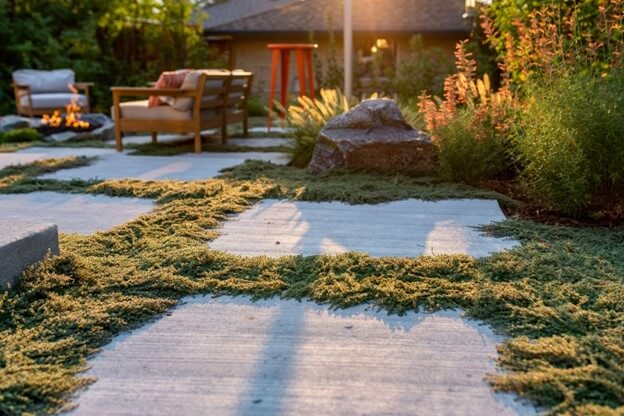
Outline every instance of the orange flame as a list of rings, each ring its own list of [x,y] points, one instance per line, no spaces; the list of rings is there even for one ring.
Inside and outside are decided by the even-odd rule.
[[[71,102],[66,106],[65,127],[72,128],[86,129],[90,127],[90,123],[81,119],[81,108],[78,102],[79,97],[77,89],[71,84],[67,84],[72,93]],[[53,127],[60,127],[63,122],[63,119],[59,110],[55,110],[52,115],[44,114],[42,117],[41,123]]]

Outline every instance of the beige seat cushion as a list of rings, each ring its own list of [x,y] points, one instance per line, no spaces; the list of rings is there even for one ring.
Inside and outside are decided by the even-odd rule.
[[[163,105],[156,107],[148,108],[148,100],[143,100],[139,101],[131,101],[120,103],[120,109],[122,118],[126,119],[147,120],[178,120],[188,121],[192,119],[192,111],[182,112],[174,109],[168,105]],[[215,110],[207,110],[202,112],[202,118],[210,118],[219,113]],[[111,114],[114,114],[114,107],[111,107]]]
[[[63,110],[67,105],[71,103],[72,97],[76,97],[76,102],[79,106],[84,107],[87,105],[87,97],[81,94],[63,93],[41,93],[35,94],[31,94],[32,102],[32,107],[36,109],[51,108]],[[20,98],[20,104],[23,108],[29,106],[28,95],[22,95]]]
[[[148,100],[141,100],[139,101],[134,101],[122,102],[120,105],[121,116],[125,119],[150,120],[180,120],[187,121],[192,119],[192,114],[190,111],[184,112],[174,110],[170,105],[163,105],[152,108],[148,107]],[[114,114],[113,108],[111,108],[111,114]]]
[[[75,84],[75,76],[74,71],[70,69],[47,70],[41,70],[23,69],[13,72],[13,81],[17,84],[30,86],[32,93],[43,93],[66,92],[70,91],[68,84]]]

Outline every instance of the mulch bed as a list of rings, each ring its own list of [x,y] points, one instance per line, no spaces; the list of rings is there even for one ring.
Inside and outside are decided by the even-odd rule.
[[[519,207],[504,207],[503,210],[507,216],[528,219],[537,222],[547,224],[565,225],[578,227],[589,226],[599,226],[612,228],[624,224],[624,198],[608,199],[599,200],[596,204],[597,209],[592,210],[593,215],[589,217],[573,217],[554,211],[533,198],[521,184],[514,180],[487,180],[474,185],[496,191],[513,199],[519,203]]]

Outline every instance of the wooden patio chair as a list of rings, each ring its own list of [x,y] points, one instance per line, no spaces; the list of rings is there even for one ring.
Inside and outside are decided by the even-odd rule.
[[[191,88],[170,89],[162,89],[135,87],[112,87],[113,101],[112,113],[115,123],[116,150],[123,151],[122,134],[126,132],[151,132],[153,142],[157,141],[157,132],[182,133],[194,133],[194,149],[197,154],[202,151],[201,131],[213,128],[221,128],[222,142],[227,142],[227,111],[229,99],[231,72],[226,70],[197,70],[198,75],[196,85]],[[147,97],[152,95],[175,97],[174,105],[165,105],[149,108],[146,100],[121,102],[122,97]]]
[[[94,84],[90,82],[75,82],[75,74],[72,69],[42,70],[22,69],[15,71],[12,75],[17,114],[32,117],[36,115],[51,114],[56,110],[62,110],[72,102],[81,107],[84,113],[90,113],[90,89]],[[72,85],[75,91],[70,90]]]

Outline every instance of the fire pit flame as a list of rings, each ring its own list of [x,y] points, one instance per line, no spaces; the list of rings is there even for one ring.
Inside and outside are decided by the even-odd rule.
[[[62,116],[59,110],[55,110],[52,115],[44,114],[41,120],[42,125],[58,128],[64,123],[65,127],[71,129],[89,129],[91,124],[87,121],[81,119],[81,108],[78,102],[79,98],[78,91],[71,83],[67,85],[72,93],[71,102],[66,107],[66,112],[65,117]]]

